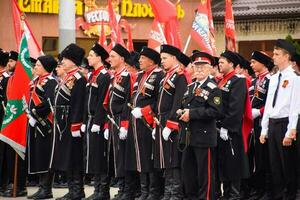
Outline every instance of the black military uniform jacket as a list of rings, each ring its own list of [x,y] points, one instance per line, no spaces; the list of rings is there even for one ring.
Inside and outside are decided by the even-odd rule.
[[[73,170],[77,171],[79,170],[83,170],[83,150],[82,137],[72,137],[72,131],[79,131],[83,121],[83,115],[86,83],[87,83],[86,79],[77,68],[68,73],[62,82],[58,86],[56,89],[54,105],[54,109],[55,113],[54,118],[54,143],[51,162],[50,163],[51,168],[58,170],[64,171]]]
[[[260,110],[262,114],[263,112],[266,101],[270,77],[269,71],[267,71],[259,76],[252,80],[251,85],[249,89],[249,93],[251,101],[252,107],[253,108],[261,109]]]
[[[103,162],[105,153],[104,144],[103,130],[105,122],[106,116],[106,112],[105,108],[103,104],[110,82],[110,76],[107,70],[103,66],[96,70],[93,71],[86,86],[85,104],[84,119],[84,124],[86,124],[86,143],[87,147],[86,152],[86,173],[99,173],[103,171],[106,162]],[[91,128],[93,124],[101,126],[99,133],[92,133]]]
[[[189,145],[196,147],[216,147],[217,143],[216,119],[219,118],[222,112],[222,107],[221,92],[213,80],[207,78],[202,85],[196,81],[189,85],[184,97],[183,104],[183,109],[189,109],[189,115],[190,119],[188,123],[190,133],[191,133],[189,140]]]
[[[126,148],[126,157],[125,161],[127,170],[130,170],[142,172],[150,172],[153,168],[153,151],[152,144],[153,144],[151,127],[153,127],[153,116],[155,112],[157,104],[160,83],[163,77],[164,73],[160,68],[155,67],[146,72],[142,71],[138,73],[137,81],[134,83],[133,94],[131,99],[131,103],[133,107],[137,107],[141,108],[142,116],[143,119],[137,119],[130,115],[130,120],[129,129]]]
[[[4,72],[3,72],[0,77],[0,104],[1,102],[0,109],[0,122],[2,125],[2,121],[5,113],[4,110],[5,112],[5,107],[7,102],[6,91],[9,78],[10,77],[12,73]]]
[[[127,104],[129,103],[132,91],[132,86],[131,75],[124,66],[121,70],[115,73],[111,77],[111,82],[109,87],[107,104],[109,116],[117,123],[119,127],[123,127],[128,131],[128,119],[130,112],[130,110]],[[126,140],[120,140],[119,135],[119,131],[114,124],[108,121],[105,128],[109,128],[109,132],[108,151],[107,155],[111,155],[111,149],[113,152],[113,157],[108,157],[107,163],[111,164],[114,163],[114,173],[116,177],[124,177],[125,173],[124,169],[125,159],[125,146]],[[114,159],[113,161],[109,159]]]
[[[226,128],[229,132],[234,133],[241,134],[242,123],[246,98],[247,89],[246,82],[246,78],[236,74],[229,79],[227,81],[220,89],[222,90],[222,96],[224,112],[223,111],[223,116],[221,119],[220,127]]]
[[[225,141],[220,138],[218,140],[218,147],[219,159],[218,166],[219,170],[220,180],[223,181],[237,180],[241,178],[246,178],[249,174],[248,168],[248,164],[244,150],[243,138],[242,133],[242,123],[246,99],[248,90],[247,92],[246,78],[240,75],[236,75],[234,71],[224,76],[218,85],[222,92],[223,112],[223,116],[220,121],[219,128],[224,128],[228,130],[229,139]]]
[[[163,80],[161,81],[157,106],[157,113],[161,126],[157,126],[156,131],[155,142],[154,168],[172,168],[180,166],[180,160],[181,154],[179,153],[177,148],[179,139],[178,134],[179,126],[177,117],[176,112],[181,106],[182,99],[187,89],[187,80],[184,74],[184,71],[179,66],[175,66],[167,72]],[[162,135],[163,127],[167,127],[173,130],[170,136],[170,140],[166,141],[164,140]]]
[[[29,110],[30,114],[37,122],[35,128],[28,124],[27,133],[28,157],[28,169],[29,173],[44,173],[48,171],[50,161],[52,145],[53,114],[51,111],[49,102],[50,100],[52,105],[54,101],[54,93],[57,82],[53,76],[49,74],[44,75],[46,76],[38,77],[36,78],[31,86],[31,93],[29,106]]]

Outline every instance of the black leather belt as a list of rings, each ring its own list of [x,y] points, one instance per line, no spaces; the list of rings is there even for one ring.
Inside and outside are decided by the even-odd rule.
[[[284,117],[286,118],[276,118],[278,119],[270,118],[269,121],[271,123],[285,123],[289,121],[288,117]]]

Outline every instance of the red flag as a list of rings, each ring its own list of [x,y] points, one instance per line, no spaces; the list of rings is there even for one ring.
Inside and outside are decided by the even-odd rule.
[[[236,51],[236,40],[235,27],[233,13],[232,4],[231,0],[224,0],[226,1],[225,14],[225,26],[224,28],[226,45],[226,49],[232,51]]]
[[[149,36],[148,45],[148,47],[154,49],[158,52],[160,51],[160,47],[161,45],[166,43],[164,34],[161,33],[159,29],[158,24],[159,22],[155,19],[154,18],[151,29]]]
[[[111,31],[111,42],[113,47],[117,42],[125,47],[124,41],[123,41],[121,33],[121,29],[120,28],[114,11],[112,5],[112,1],[110,0],[108,0],[108,7],[109,19],[109,23]]]
[[[177,18],[174,18],[169,21],[170,22],[165,23],[165,28],[164,30],[166,39],[168,44],[172,45],[180,49],[181,49],[181,40],[179,28],[178,22]]]
[[[180,49],[181,49],[181,41],[178,23],[176,7],[174,4],[167,0],[149,0],[149,2],[151,6],[154,13],[155,18],[158,22],[157,23],[158,25],[158,29],[161,35],[164,34],[164,37],[167,43],[167,44],[172,45]]]
[[[120,24],[120,25],[125,31],[125,33],[126,31],[128,36],[127,41],[127,49],[129,52],[134,51],[133,43],[132,38],[132,36],[131,27],[127,20],[123,19],[121,19]]]
[[[174,4],[167,0],[149,0],[149,2],[152,8],[152,10],[156,19],[161,23],[163,23],[167,22],[171,19],[173,18],[177,18],[177,13],[176,8]]]
[[[191,36],[197,43],[200,47],[201,51],[203,51],[213,55],[215,54],[213,49],[211,45],[210,34],[210,24],[208,14],[209,16],[208,5],[209,7],[207,0],[202,0],[199,5],[197,11],[195,15],[195,18],[192,25]]]
[[[105,32],[104,22],[102,20],[101,25],[101,31],[99,36],[99,40],[98,43],[105,48],[105,50],[109,52],[111,48],[110,49],[108,45],[107,47],[107,42]]]
[[[211,0],[208,0],[207,5],[208,14],[209,28],[209,33],[210,33],[209,35],[210,45],[212,49],[212,53],[213,53],[212,55],[216,56],[217,49],[216,49],[215,32],[213,21],[211,5]]]
[[[7,89],[7,101],[6,110],[2,126],[0,137],[1,140],[7,143],[15,149],[19,153],[22,158],[24,158],[25,151],[26,147],[26,133],[27,117],[24,111],[24,108],[22,98],[25,97],[25,102],[29,97],[29,83],[32,78],[30,57],[27,42],[26,33],[24,32],[22,36],[20,44],[19,57],[16,66],[15,71],[13,76],[9,78]]]
[[[26,19],[25,18],[24,14],[22,13],[21,12],[16,0],[12,0],[12,11],[14,22],[14,26],[15,34],[17,45],[19,48],[23,30],[26,33],[29,51],[31,57],[36,58],[43,54],[43,53],[32,32]],[[22,23],[21,21],[22,18]],[[21,27],[22,25],[22,29]]]
[[[14,74],[13,76],[9,78],[7,89],[7,103],[5,111],[5,114],[1,129],[0,138],[3,141],[7,143],[14,148],[21,157],[24,158],[25,151],[26,147],[26,133],[27,117],[24,111],[24,104],[29,98],[29,83],[32,78],[31,65],[30,57],[37,57],[41,55],[41,50],[32,33],[28,24],[22,15],[18,6],[16,0],[12,0],[13,12],[15,32],[16,40],[19,47],[19,55]]]

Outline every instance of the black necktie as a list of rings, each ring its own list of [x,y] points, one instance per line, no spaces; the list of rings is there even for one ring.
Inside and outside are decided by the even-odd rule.
[[[277,86],[275,92],[273,99],[272,106],[273,108],[275,106],[277,98],[279,87],[282,74],[280,73],[279,73]]]

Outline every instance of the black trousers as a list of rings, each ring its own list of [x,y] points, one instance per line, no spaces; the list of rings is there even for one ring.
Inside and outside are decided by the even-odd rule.
[[[296,160],[297,156],[296,151],[296,146],[294,142],[291,146],[283,146],[282,142],[285,136],[287,129],[288,122],[288,118],[284,118],[280,119],[270,119],[269,122],[268,143],[269,151],[270,166],[272,177],[272,191],[274,199],[278,199],[283,198],[284,195],[286,199],[293,199],[295,195],[296,191]]]
[[[15,159],[16,153],[13,148],[9,145],[1,141],[0,142],[0,151],[1,155],[0,166],[0,187],[3,187],[3,189],[6,189],[6,185],[13,184],[14,180],[14,173]],[[24,190],[26,186],[27,169],[25,160],[22,160],[18,155],[17,172],[17,190]]]
[[[215,153],[214,148],[207,148],[193,147],[189,146],[183,153],[182,164],[183,182],[186,195],[189,199],[211,199],[211,200],[215,199]]]
[[[265,192],[271,188],[269,184],[269,180],[270,175],[269,156],[268,142],[267,140],[265,144],[261,144],[259,139],[261,131],[261,129],[260,122],[261,118],[258,118],[254,120],[254,131],[250,138],[249,145],[248,155],[249,159],[250,172],[252,173],[250,178],[249,179],[249,186],[254,189],[258,192]]]

